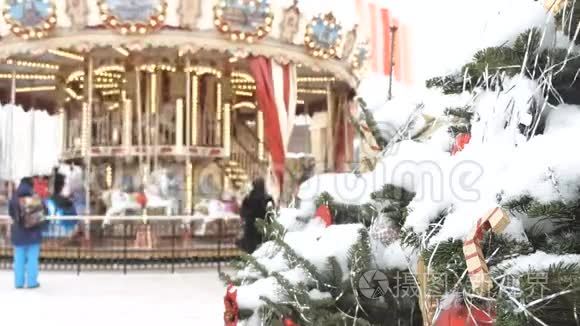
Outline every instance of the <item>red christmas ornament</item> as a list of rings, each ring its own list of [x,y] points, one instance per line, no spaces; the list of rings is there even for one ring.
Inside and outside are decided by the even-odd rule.
[[[487,312],[473,306],[468,309],[465,305],[457,304],[441,312],[436,322],[436,326],[487,326],[492,325],[496,314],[493,312]]]
[[[237,289],[233,284],[229,284],[226,290],[226,294],[224,297],[224,304],[225,308],[224,315],[224,326],[237,326],[239,316],[239,309],[237,301]]]
[[[451,154],[454,155],[458,152],[462,151],[464,149],[465,145],[469,143],[471,138],[471,135],[467,133],[459,133],[456,137],[452,149]]]
[[[299,326],[298,324],[294,322],[291,318],[287,317],[284,317],[282,321],[283,321],[283,325],[286,326]]]
[[[139,192],[135,194],[135,199],[138,204],[143,208],[145,208],[147,204],[147,198],[144,192]]]
[[[329,207],[326,205],[320,205],[317,209],[315,213],[315,217],[318,217],[324,221],[326,226],[332,225],[333,221]]]

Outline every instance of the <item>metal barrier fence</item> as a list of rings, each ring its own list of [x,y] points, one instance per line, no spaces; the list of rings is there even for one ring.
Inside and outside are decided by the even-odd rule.
[[[172,272],[181,269],[215,266],[219,271],[222,264],[242,254],[236,244],[243,234],[240,219],[236,216],[226,216],[219,218],[213,218],[194,216],[131,216],[115,217],[93,216],[50,217],[43,230],[43,240],[41,252],[41,270],[70,270],[78,272],[96,270],[117,270],[123,273],[133,270],[166,270]],[[8,269],[12,267],[11,220],[9,216],[0,216],[0,269]]]

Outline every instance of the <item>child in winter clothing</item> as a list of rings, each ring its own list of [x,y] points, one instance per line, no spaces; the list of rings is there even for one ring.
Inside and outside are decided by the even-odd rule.
[[[13,256],[14,260],[15,288],[23,288],[26,282],[27,288],[35,288],[39,287],[38,278],[40,249],[42,238],[42,225],[30,228],[26,228],[20,221],[21,208],[19,199],[25,197],[30,197],[34,194],[32,178],[23,178],[18,187],[9,204],[9,214],[13,220],[12,227],[12,241],[14,248]]]

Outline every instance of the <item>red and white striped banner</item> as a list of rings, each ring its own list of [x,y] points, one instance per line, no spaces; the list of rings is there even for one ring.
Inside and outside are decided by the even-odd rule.
[[[296,70],[294,64],[280,65],[271,59],[260,56],[250,58],[250,70],[256,82],[256,88],[258,104],[259,109],[263,112],[264,118],[264,127],[266,144],[270,153],[271,163],[271,171],[274,179],[267,183],[271,184],[270,190],[274,198],[279,198],[284,181],[284,172],[286,151],[293,126],[295,114],[297,97],[297,85]]]
[[[393,78],[398,81],[405,82],[409,82],[411,75],[406,58],[408,53],[405,41],[407,30],[393,14],[390,10],[383,5],[369,0],[356,0],[356,8],[359,28],[358,30],[359,40],[363,41],[368,40],[370,52],[370,68],[371,72],[380,74],[389,75],[391,72],[391,62],[393,62]],[[397,31],[394,35],[394,44],[392,40],[391,26],[397,27]]]

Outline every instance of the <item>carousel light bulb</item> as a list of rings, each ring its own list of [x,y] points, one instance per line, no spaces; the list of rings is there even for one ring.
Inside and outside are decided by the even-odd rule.
[[[314,48],[315,46],[315,42],[311,41],[309,44],[309,47]]]
[[[146,32],[146,28],[144,27],[140,27],[139,29],[139,33],[141,34],[145,34]]]
[[[49,19],[49,22],[52,24],[56,23],[56,18],[53,16],[52,15]]]
[[[264,31],[261,29],[260,28],[257,32],[258,37],[262,37],[264,35]]]
[[[102,14],[101,16],[101,20],[105,21],[109,19],[109,16],[105,14]]]
[[[126,27],[122,27],[121,29],[121,33],[124,34],[126,34],[128,30],[127,29]]]
[[[233,41],[236,41],[238,38],[237,34],[233,33],[230,35],[230,36]]]
[[[157,21],[154,19],[150,19],[149,24],[150,22],[150,26],[155,27],[157,25]]]
[[[215,12],[215,14],[219,17],[221,17],[223,14],[223,10],[221,9],[217,9]]]
[[[254,39],[252,36],[248,36],[247,38],[247,42],[252,43],[253,43]]]
[[[164,15],[160,15],[156,18],[160,21],[164,21],[165,20],[165,16]]]
[[[114,27],[115,26],[116,26],[118,22],[117,21],[117,20],[113,18],[114,19],[111,19],[109,23],[110,23],[110,25]]]
[[[265,19],[265,23],[267,24],[271,24],[272,22],[272,18],[271,16],[267,16]]]
[[[214,22],[215,25],[219,26],[221,23],[222,22],[218,19],[215,19]]]
[[[271,27],[270,26],[266,26],[265,29],[266,32],[270,32],[271,31]]]
[[[137,29],[136,25],[131,25],[130,27],[130,31],[133,33],[137,31]]]
[[[48,29],[52,26],[47,22],[46,21],[43,25],[43,27],[46,29]]]
[[[246,36],[244,32],[241,32],[239,35],[240,40],[244,40]]]

